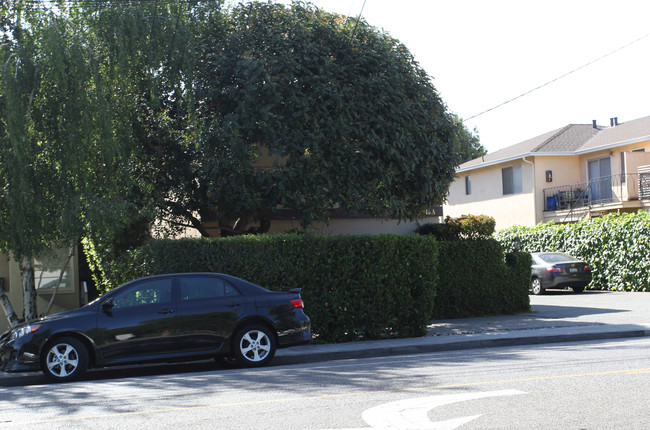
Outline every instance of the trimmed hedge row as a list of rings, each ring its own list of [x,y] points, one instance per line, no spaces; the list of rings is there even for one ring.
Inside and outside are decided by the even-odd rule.
[[[560,251],[569,253],[588,262],[592,268],[593,280],[588,288],[595,289],[627,291],[650,291],[650,213],[642,211],[634,214],[612,214],[599,218],[584,220],[574,224],[557,225],[552,223],[537,225],[533,227],[516,226],[499,231],[495,234],[495,238],[500,241],[507,251],[518,247],[522,250],[531,252],[540,251]]]
[[[409,337],[423,335],[431,316],[437,275],[436,266],[438,248],[434,239],[418,236],[381,235],[377,236],[338,236],[334,237],[295,235],[260,235],[215,239],[191,239],[154,241],[132,253],[129,263],[124,264],[122,279],[115,279],[115,285],[132,278],[163,273],[184,272],[222,272],[246,279],[272,290],[287,290],[300,287],[313,325],[313,330],[321,341],[337,342],[388,337]]]
[[[222,272],[243,278],[273,290],[287,290],[300,287],[306,303],[306,311],[312,320],[313,331],[322,342],[337,342],[394,337],[410,337],[423,335],[433,318],[449,318],[529,311],[528,292],[530,262],[528,254],[510,256],[506,265],[502,248],[495,240],[476,240],[442,243],[429,236],[407,235],[348,236],[259,235],[212,239],[156,240],[124,256],[121,262],[111,262],[111,273],[103,272],[105,284],[115,286],[135,278],[163,273],[186,272]]]
[[[530,311],[528,288],[530,281],[531,256],[527,253],[517,252],[507,254],[505,260],[501,245],[496,240],[485,240],[453,241],[440,243],[439,271],[440,277],[434,309],[434,318],[458,318],[517,313]]]

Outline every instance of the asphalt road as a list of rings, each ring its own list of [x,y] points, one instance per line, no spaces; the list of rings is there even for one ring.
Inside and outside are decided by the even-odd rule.
[[[0,387],[0,429],[101,429],[166,428],[275,429],[464,429],[643,429],[650,428],[650,416],[647,411],[647,391],[650,384],[650,338],[631,339],[452,351],[422,354],[346,360],[253,369],[199,371],[187,373],[167,373],[112,379],[94,379],[66,384],[31,385],[24,387]]]

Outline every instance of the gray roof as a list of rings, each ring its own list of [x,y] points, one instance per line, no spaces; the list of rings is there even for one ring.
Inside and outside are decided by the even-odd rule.
[[[584,145],[575,152],[580,153],[586,153],[615,147],[623,145],[646,140],[650,140],[650,116],[622,123],[613,127],[605,128]]]
[[[571,124],[525,141],[464,163],[458,167],[456,171],[465,171],[518,159],[528,156],[575,155],[586,153],[632,143],[636,141],[650,140],[650,116],[607,128],[599,127],[594,129],[593,124]]]

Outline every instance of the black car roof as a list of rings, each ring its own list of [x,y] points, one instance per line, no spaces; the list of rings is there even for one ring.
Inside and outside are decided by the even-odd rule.
[[[269,292],[269,290],[256,284],[228,274],[212,272],[183,272],[181,273],[174,273],[155,275],[134,279],[121,285],[121,286],[110,291],[114,291],[122,287],[133,283],[145,280],[169,277],[188,276],[205,276],[218,277],[227,280],[236,286],[245,290],[249,293],[258,292]]]

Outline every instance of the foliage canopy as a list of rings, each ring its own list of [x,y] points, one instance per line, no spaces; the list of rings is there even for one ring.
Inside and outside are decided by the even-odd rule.
[[[453,115],[454,122],[456,131],[453,138],[455,149],[459,156],[461,163],[486,155],[488,151],[480,142],[477,128],[474,128],[473,132],[469,131],[461,118],[456,115]]]
[[[218,2],[161,1],[157,2],[98,2],[60,3],[58,13],[30,2],[16,2],[25,10],[4,18],[32,40],[31,46],[18,36],[7,43],[9,56],[21,51],[34,73],[25,67],[23,91],[19,105],[28,111],[12,113],[25,121],[21,129],[42,132],[30,140],[69,146],[52,155],[70,154],[76,182],[101,198],[89,198],[88,211],[115,189],[146,219],[160,218],[197,229],[206,236],[205,222],[216,221],[233,225],[236,220],[268,219],[279,206],[300,211],[303,225],[327,218],[334,207],[388,218],[415,219],[443,201],[459,160],[455,143],[463,126],[447,112],[428,76],[399,41],[363,22],[353,21],[300,2],[289,6],[253,2],[226,9]],[[61,196],[76,196],[67,180],[62,182]],[[25,100],[36,94],[40,97],[34,108]],[[17,127],[8,123],[14,137]],[[5,82],[15,90],[21,86]]]
[[[228,12],[209,14],[198,38],[195,77],[195,126],[191,145],[186,146],[193,162],[190,171],[175,170],[178,163],[167,164],[167,177],[186,176],[176,181],[178,186],[171,195],[183,197],[184,204],[174,214],[200,213],[206,222],[211,215],[226,224],[249,217],[266,219],[279,207],[296,209],[302,212],[302,225],[328,218],[330,208],[338,207],[351,212],[363,212],[382,217],[412,219],[420,216],[433,206],[441,203],[453,177],[457,156],[452,145],[455,124],[426,75],[403,44],[363,22],[357,23],[302,3],[295,3],[290,7],[266,3],[247,3]]]

